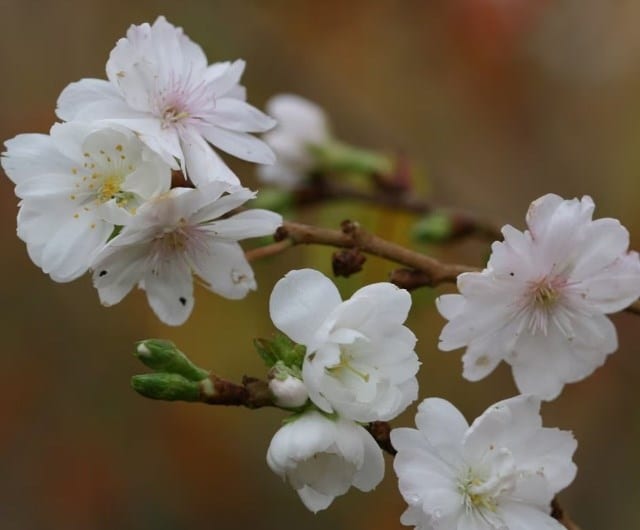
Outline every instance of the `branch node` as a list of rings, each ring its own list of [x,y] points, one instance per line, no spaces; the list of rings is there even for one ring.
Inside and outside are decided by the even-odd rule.
[[[352,248],[350,249],[344,249],[334,252],[332,256],[332,268],[334,276],[343,277],[348,277],[356,273],[361,271],[366,260],[366,256],[357,248]]]

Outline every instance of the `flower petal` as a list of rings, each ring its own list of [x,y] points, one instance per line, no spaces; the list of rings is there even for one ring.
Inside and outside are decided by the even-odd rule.
[[[317,331],[334,308],[341,303],[340,295],[334,283],[320,272],[310,269],[290,271],[280,280],[276,284],[270,298],[270,312],[271,318],[276,327],[298,343],[306,345],[311,344]]]
[[[220,180],[235,185],[240,183],[238,178],[199,134],[190,128],[186,128],[181,131],[180,142],[184,155],[187,174],[188,176],[196,186],[201,186],[208,182]]]
[[[201,126],[202,132],[207,141],[220,149],[241,159],[256,163],[271,164],[276,161],[276,156],[267,144],[261,140],[247,133],[231,131],[213,125]]]
[[[218,240],[210,241],[206,252],[191,255],[193,271],[205,282],[208,289],[229,299],[240,299],[245,297],[250,290],[255,290],[256,284],[252,269],[245,257],[243,250],[237,243]]]
[[[166,324],[176,326],[183,324],[189,316],[193,308],[194,303],[193,292],[193,282],[190,268],[182,259],[171,259],[146,270],[144,278],[144,286],[149,304],[160,320]]]

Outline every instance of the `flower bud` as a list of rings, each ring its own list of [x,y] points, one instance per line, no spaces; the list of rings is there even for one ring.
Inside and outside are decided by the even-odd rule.
[[[287,376],[283,379],[276,377],[272,378],[269,382],[269,388],[275,399],[275,404],[280,407],[289,408],[298,408],[305,404],[308,398],[308,393],[305,384],[298,378],[291,376]]]
[[[135,391],[147,398],[168,401],[188,401],[190,402],[199,401],[201,393],[201,385],[197,382],[191,381],[180,375],[164,373],[152,373],[133,376],[131,380],[131,384]]]
[[[209,373],[193,364],[176,346],[173,342],[167,340],[157,339],[150,339],[138,342],[136,349],[135,355],[142,363],[156,371],[177,374],[191,381],[200,381],[208,377]]]

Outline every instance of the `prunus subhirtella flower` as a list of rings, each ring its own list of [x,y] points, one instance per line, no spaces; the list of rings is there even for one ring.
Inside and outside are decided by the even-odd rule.
[[[83,79],[66,87],[59,97],[57,111],[59,118],[68,121],[103,121],[119,124],[136,132],[144,142],[177,169],[176,160],[181,168],[197,186],[212,180],[223,180],[237,184],[238,179],[209,144],[244,160],[266,164],[275,162],[274,154],[264,142],[248,133],[267,131],[275,125],[275,121],[245,102],[245,90],[239,83],[245,64],[242,60],[209,64],[202,49],[163,17],[158,17],[153,24],[132,25],[112,50],[106,65],[107,80]]]
[[[485,271],[459,275],[457,283],[461,294],[443,295],[437,301],[438,310],[449,321],[440,334],[440,349],[445,351],[466,347],[463,376],[474,381],[487,376],[502,359],[511,365],[516,384],[522,393],[535,394],[547,400],[557,398],[565,383],[578,381],[591,374],[618,347],[616,330],[606,314],[622,310],[640,296],[640,263],[637,252],[629,252],[629,234],[615,218],[592,219],[594,204],[590,197],[566,200],[550,193],[532,202],[526,217],[528,230],[522,232],[508,225],[503,228],[504,241],[493,243],[491,256]]]
[[[272,149],[276,153],[277,160],[275,164],[258,166],[258,175],[263,182],[290,188],[297,187],[314,167],[315,160],[311,150],[314,146],[320,146],[330,141],[330,133],[327,116],[321,107],[306,99],[292,94],[283,94],[272,97],[267,103],[266,111],[277,120],[277,126],[263,135],[263,139]]]
[[[172,170],[155,153],[150,150],[130,131],[110,128],[98,128],[85,124],[67,123],[54,125],[49,134],[21,134],[5,143],[6,149],[2,159],[2,167],[11,180],[16,184],[15,193],[21,200],[18,218],[18,236],[26,242],[29,255],[35,264],[56,281],[64,282],[73,280],[86,272],[96,251],[104,246],[116,226],[128,223],[142,202],[169,190]]]
[[[507,530],[563,530],[564,526],[550,516],[550,504],[554,495],[571,483],[575,476],[576,468],[571,459],[577,445],[570,432],[542,427],[539,411],[540,403],[536,397],[521,395],[492,405],[469,426],[462,414],[449,402],[438,398],[427,399],[420,404],[416,418],[417,429],[399,428],[391,431],[391,440],[397,451],[393,466],[399,479],[399,489],[409,506],[402,516],[401,523],[423,530]]]
[[[255,196],[254,192],[222,182],[212,182],[195,189],[175,188],[161,196],[142,205],[129,224],[97,254],[92,264],[94,284],[104,305],[115,305],[137,284],[145,290],[150,306],[163,323],[180,326],[188,317],[193,307],[193,275],[197,276],[206,288],[226,298],[237,299],[245,297],[249,291],[256,288],[253,272],[238,241],[244,239],[272,234],[282,222],[281,216],[266,210],[247,210],[228,217],[220,218]]]
[[[273,437],[267,453],[267,463],[274,472],[288,481],[296,491],[307,508],[315,513],[328,507],[336,497],[345,494],[352,485],[364,492],[374,489],[382,480],[384,473],[384,462],[382,452],[372,437],[361,425],[340,417],[329,418],[317,411],[311,410],[300,415],[290,418]]]
[[[404,325],[411,305],[411,299],[408,292],[389,283],[375,283],[362,288],[344,303],[334,283],[320,272],[309,269],[288,272],[275,286],[270,299],[270,314],[275,326],[295,342],[307,347],[302,368],[302,376],[311,400],[320,409],[328,413],[336,412],[342,417],[360,422],[390,420],[402,412],[417,396],[418,385],[415,376],[420,365],[414,349],[416,341],[414,334]]]

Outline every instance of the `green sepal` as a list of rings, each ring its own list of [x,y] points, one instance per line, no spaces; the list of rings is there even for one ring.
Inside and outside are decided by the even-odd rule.
[[[151,373],[133,376],[131,379],[131,385],[135,391],[145,397],[152,399],[170,401],[182,401],[195,402],[200,401],[201,391],[199,383],[188,379],[180,375],[173,373]]]
[[[161,339],[147,339],[137,343],[136,352],[133,354],[144,364],[157,372],[162,372],[170,374],[176,374],[182,376],[188,380],[197,382],[207,378],[209,376],[209,372],[197,366],[188,359],[185,354],[180,351],[173,342]]]
[[[272,340],[260,338],[254,340],[254,345],[258,353],[269,368],[273,367],[276,363],[280,361],[287,367],[301,370],[306,351],[305,347],[294,342],[282,333],[278,333]]]
[[[118,235],[119,235],[122,230],[124,227],[121,225],[115,225],[114,228],[107,241],[110,241]]]

